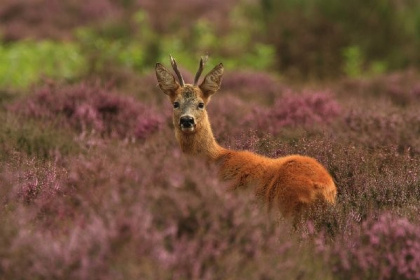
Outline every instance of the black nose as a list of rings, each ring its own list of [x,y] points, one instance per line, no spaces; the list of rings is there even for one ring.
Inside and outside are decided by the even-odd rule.
[[[180,125],[184,127],[190,127],[194,126],[194,118],[190,116],[182,116],[180,119]]]

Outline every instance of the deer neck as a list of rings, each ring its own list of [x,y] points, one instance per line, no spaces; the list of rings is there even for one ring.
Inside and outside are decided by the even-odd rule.
[[[176,138],[183,152],[187,154],[196,156],[200,156],[212,161],[217,161],[225,152],[227,150],[220,146],[215,139],[207,116],[206,116],[201,123],[197,127],[195,133],[184,133],[175,125],[176,128],[175,131]]]

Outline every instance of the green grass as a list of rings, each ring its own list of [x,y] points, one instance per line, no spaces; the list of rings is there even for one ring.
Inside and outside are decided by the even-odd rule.
[[[42,41],[21,41],[8,44],[0,44],[0,88],[14,88],[23,89],[34,83],[38,83],[42,77],[47,77],[59,79],[74,79],[82,73],[85,66],[85,59],[81,53],[77,44],[66,42],[56,42],[46,40]]]

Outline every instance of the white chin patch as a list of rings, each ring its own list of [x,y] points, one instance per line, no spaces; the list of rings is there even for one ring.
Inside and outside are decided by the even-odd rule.
[[[193,126],[189,127],[181,127],[181,131],[184,132],[193,132],[195,129],[195,127]]]

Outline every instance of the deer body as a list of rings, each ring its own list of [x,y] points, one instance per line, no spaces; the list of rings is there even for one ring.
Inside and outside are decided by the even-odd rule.
[[[200,157],[216,163],[220,167],[219,175],[221,179],[232,182],[232,189],[245,188],[253,188],[256,195],[265,201],[270,210],[275,204],[284,216],[294,216],[306,208],[309,208],[319,202],[334,205],[336,196],[336,187],[329,173],[319,162],[312,158],[298,155],[293,155],[272,159],[247,151],[236,151],[221,147],[214,138],[208,116],[205,107],[214,93],[219,89],[223,72],[223,65],[219,63],[205,78],[201,85],[197,86],[198,77],[202,70],[204,63],[200,60],[200,68],[197,74],[193,85],[185,84],[177,68],[175,61],[171,58],[172,65],[179,79],[180,85],[168,70],[160,64],[156,64],[156,73],[159,85],[163,92],[168,95],[174,106],[173,119],[176,139],[184,153]]]

